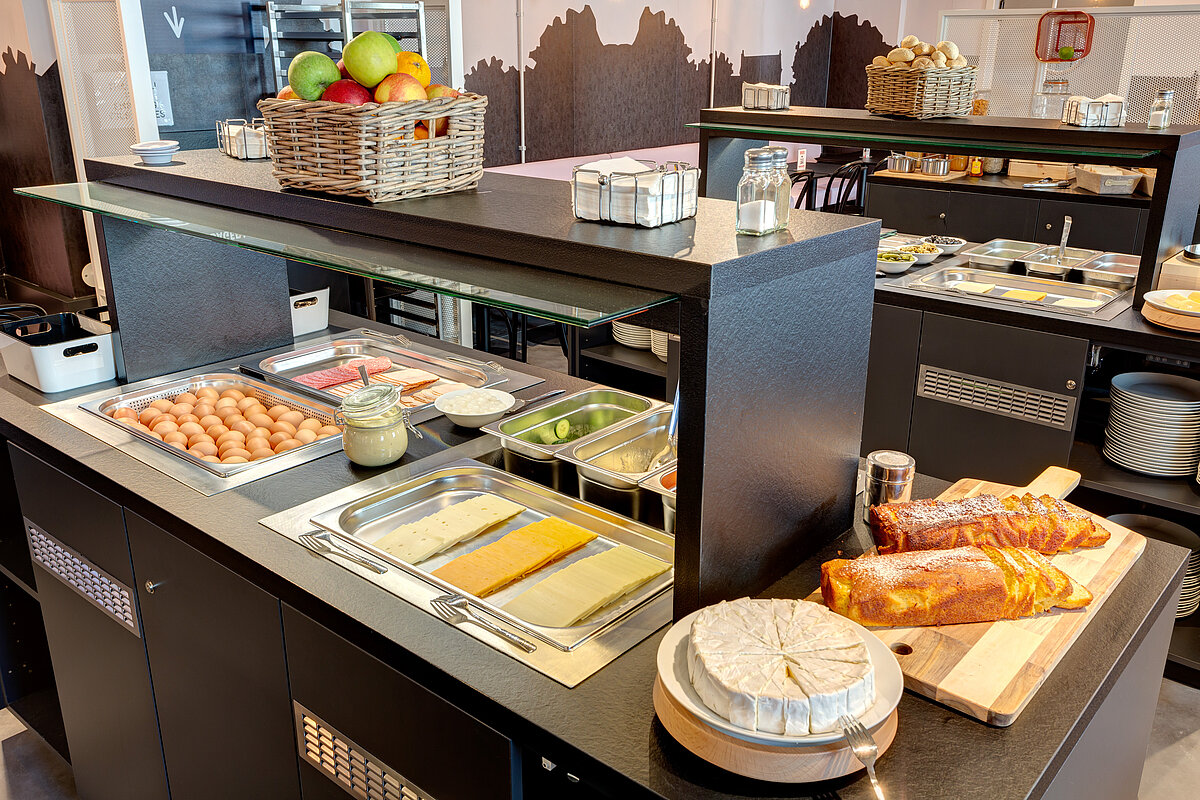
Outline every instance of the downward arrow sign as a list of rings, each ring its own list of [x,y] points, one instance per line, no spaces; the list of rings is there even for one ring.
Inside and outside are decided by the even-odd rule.
[[[180,17],[175,6],[171,6],[171,15],[168,15],[164,10],[163,15],[177,39],[181,37],[186,18]]]

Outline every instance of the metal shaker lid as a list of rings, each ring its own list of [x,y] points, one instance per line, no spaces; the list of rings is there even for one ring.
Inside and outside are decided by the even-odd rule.
[[[906,453],[890,450],[878,450],[870,453],[866,458],[867,465],[866,470],[867,479],[886,482],[906,482],[912,480],[915,475],[915,459]]]

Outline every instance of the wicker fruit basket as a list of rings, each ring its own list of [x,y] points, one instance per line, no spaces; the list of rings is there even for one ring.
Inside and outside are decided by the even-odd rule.
[[[484,159],[484,115],[488,97],[465,92],[457,98],[361,105],[269,98],[257,103],[265,122],[268,148],[273,164],[273,173],[282,187],[360,198],[378,203],[475,188],[482,174]],[[425,139],[416,139],[416,124],[443,117],[449,118],[446,133]]]
[[[921,119],[967,115],[971,113],[977,75],[975,66],[933,69],[912,69],[901,66],[885,66],[867,65],[866,69],[868,88],[867,109],[873,113],[905,116]]]

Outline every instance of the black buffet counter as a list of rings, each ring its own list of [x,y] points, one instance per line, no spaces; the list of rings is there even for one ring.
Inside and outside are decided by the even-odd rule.
[[[139,593],[149,646],[155,646],[150,609],[156,602],[177,610],[172,622],[182,635],[221,649],[243,644],[233,632],[205,632],[206,610],[171,607],[173,581],[146,571],[147,549],[175,541],[225,578],[230,572],[268,608],[281,608],[292,692],[325,677],[340,718],[335,722],[347,734],[386,760],[391,740],[402,741],[427,778],[413,777],[436,800],[473,797],[582,798],[865,798],[874,796],[862,773],[826,784],[781,786],[742,779],[700,761],[674,742],[657,721],[650,701],[660,630],[574,689],[566,688],[259,525],[257,520],[377,474],[351,467],[340,452],[208,498],[40,410],[47,398],[7,376],[0,376],[0,436],[14,445],[14,465],[42,462],[123,510],[134,554],[131,577],[138,588],[161,580],[152,596]],[[888,798],[995,798],[1117,796],[1095,782],[1115,770],[1138,775],[1144,754],[1119,743],[1145,740],[1145,730],[1129,731],[1128,720],[1144,725],[1155,702],[1185,552],[1153,540],[1014,725],[995,729],[909,692],[900,701],[898,738],[877,766]],[[277,717],[280,749],[295,752],[285,709],[267,705],[267,698],[286,693],[289,684],[271,685],[249,649],[242,658],[215,658],[224,672],[186,675],[193,704],[219,715],[223,702],[248,702],[259,716]],[[835,555],[861,552],[864,531],[848,531],[771,587],[766,595],[804,598],[817,586],[820,562]],[[396,472],[397,479],[451,459],[468,437],[439,417]],[[168,703],[170,654],[150,654],[168,773],[188,774],[189,765],[172,761]],[[217,768],[222,747],[263,748],[235,727],[227,731],[228,742],[190,742],[205,769]],[[581,389],[582,381],[521,364],[519,368],[546,381],[518,394],[530,398],[550,388]],[[302,761],[300,783],[305,798],[346,796]],[[296,797],[286,764],[276,774],[264,756],[263,774],[282,776],[272,792],[253,796]],[[486,756],[495,736],[510,743],[510,763]],[[947,486],[940,480],[921,478],[915,494],[930,497]],[[126,792],[128,776],[109,776],[106,782]],[[40,488],[64,499],[65,482]],[[372,323],[334,315],[346,327]],[[6,540],[25,535],[10,526],[2,532]],[[437,718],[441,708],[452,708],[450,723]],[[65,715],[76,698],[63,697]],[[96,776],[77,776],[82,787]],[[137,796],[161,796],[152,788]]]

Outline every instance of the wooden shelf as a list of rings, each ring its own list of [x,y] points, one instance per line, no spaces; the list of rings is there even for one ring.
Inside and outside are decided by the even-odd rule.
[[[1101,452],[1100,446],[1090,442],[1076,441],[1072,448],[1069,467],[1082,475],[1081,486],[1175,510],[1200,515],[1200,487],[1193,478],[1158,478],[1129,471],[1117,466],[1106,459]]]
[[[640,350],[613,343],[585,347],[581,351],[581,356],[601,361],[634,370],[667,378],[667,363],[662,361],[649,350]]]
[[[1166,676],[1195,688],[1200,688],[1200,610],[1175,622],[1167,657]]]

